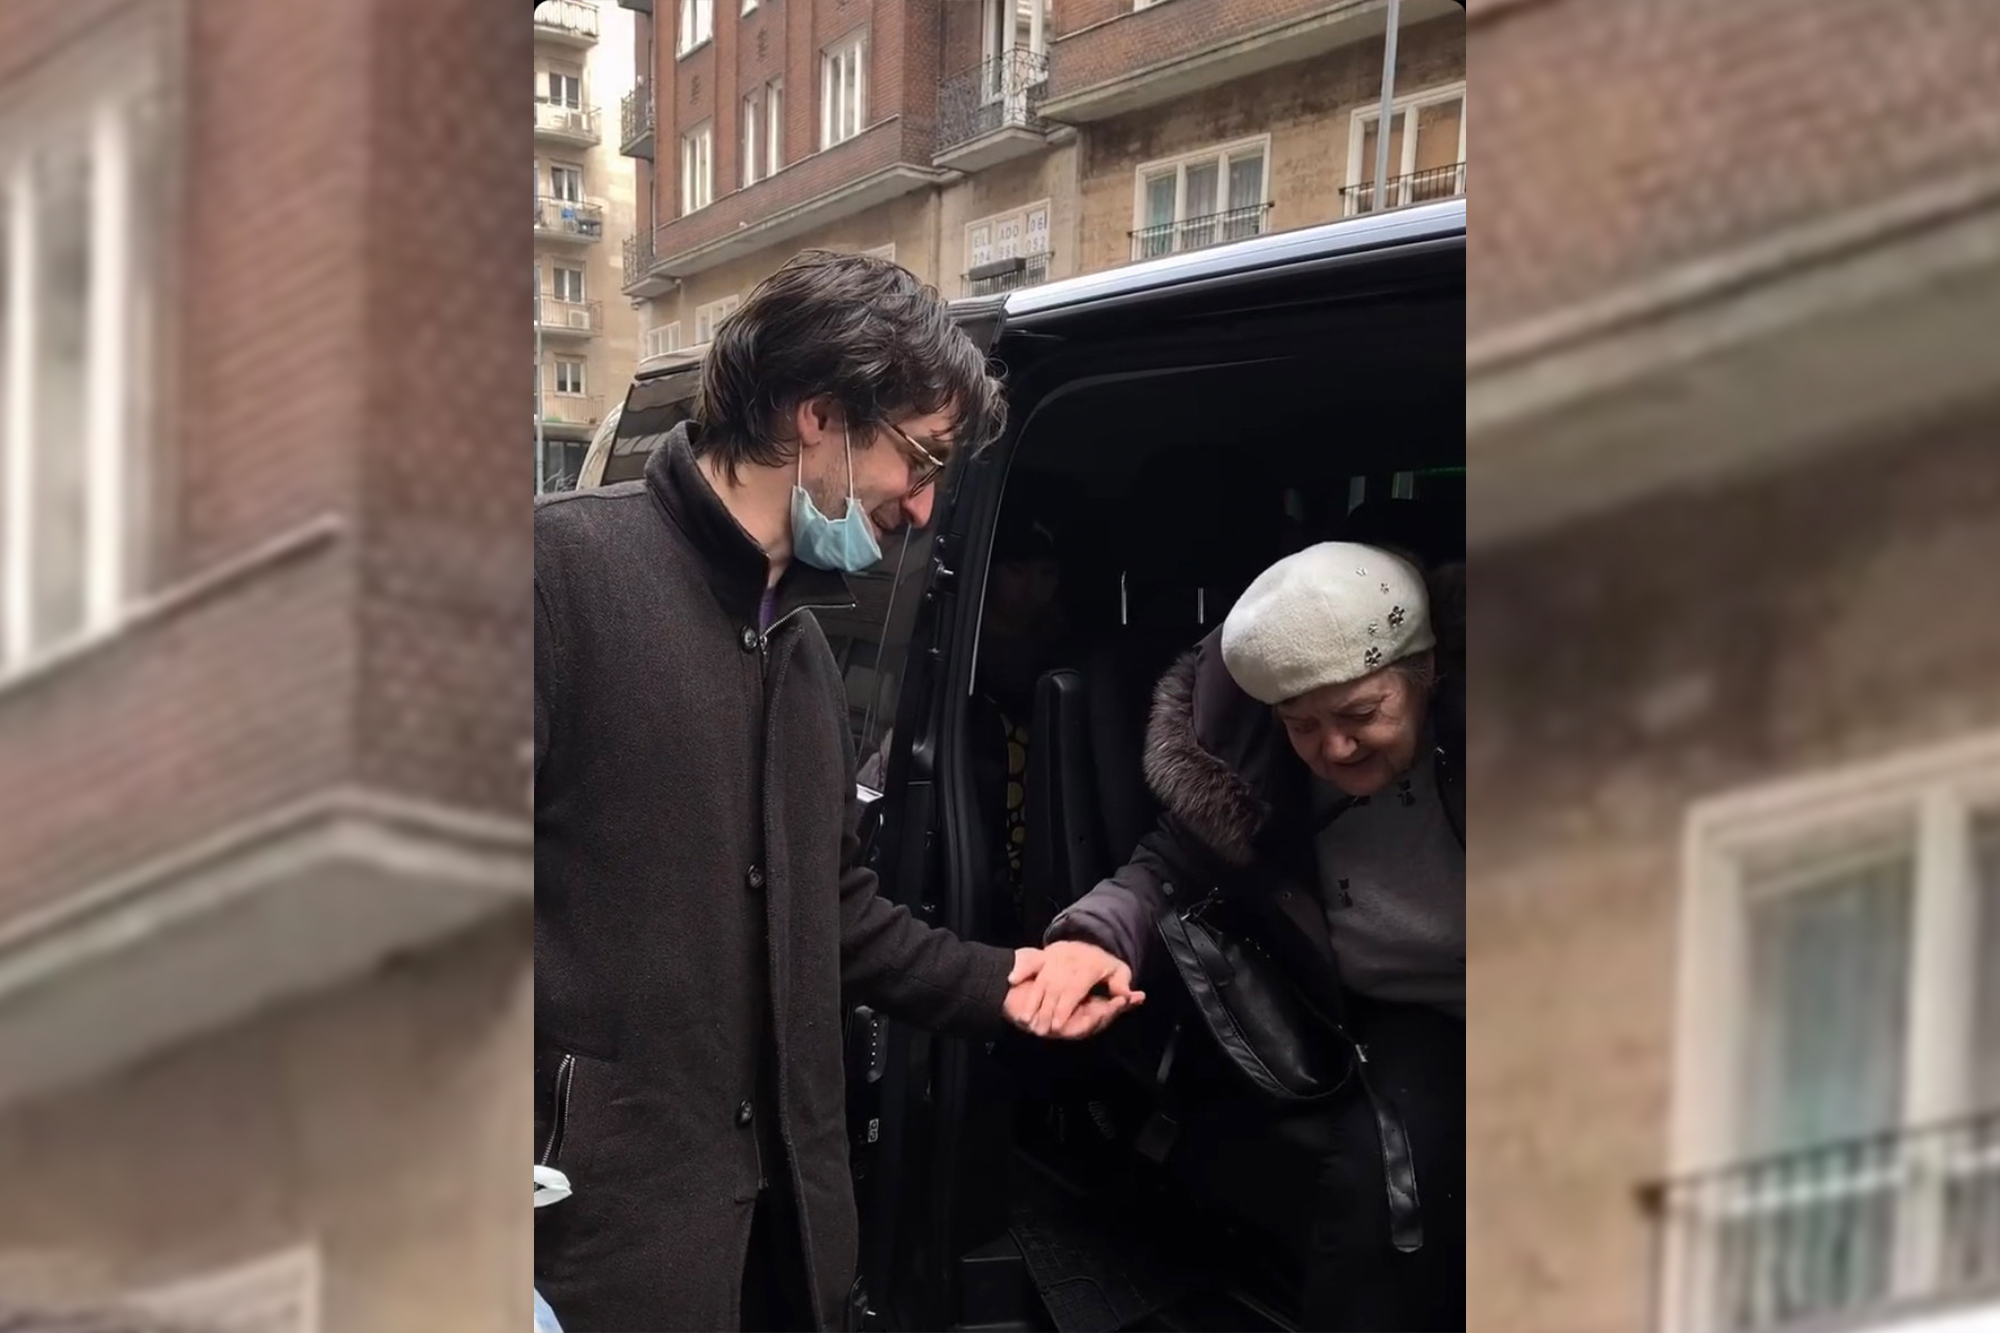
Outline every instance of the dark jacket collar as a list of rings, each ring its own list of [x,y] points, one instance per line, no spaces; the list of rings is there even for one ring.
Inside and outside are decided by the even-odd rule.
[[[719,603],[731,614],[755,626],[771,568],[767,555],[730,513],[696,463],[693,451],[695,425],[683,422],[648,459],[645,472],[646,484],[671,521],[682,531],[701,558],[705,577]],[[843,576],[793,560],[777,585],[773,623],[802,608],[833,609],[851,607],[855,600]]]

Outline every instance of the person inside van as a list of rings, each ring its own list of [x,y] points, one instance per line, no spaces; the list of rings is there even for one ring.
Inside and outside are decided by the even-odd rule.
[[[1155,918],[1171,908],[1185,909],[1212,887],[1298,896],[1318,907],[1306,920],[1323,927],[1353,1036],[1366,1051],[1372,1079],[1402,1117],[1414,1159],[1425,1239],[1409,1252],[1391,1244],[1383,1149],[1370,1107],[1357,1095],[1340,1095],[1327,1104],[1320,1192],[1302,1280],[1307,1328],[1337,1330],[1463,1329],[1464,1013],[1463,675],[1454,651],[1443,675],[1425,580],[1413,563],[1378,547],[1329,541],[1282,559],[1258,577],[1216,630],[1162,679],[1148,728],[1144,768],[1163,813],[1125,865],[1056,917],[1046,932],[1042,1001],[1029,1026],[1038,1034],[1089,1036],[1111,1018],[1075,1009],[1096,990],[1124,994],[1156,948]]]

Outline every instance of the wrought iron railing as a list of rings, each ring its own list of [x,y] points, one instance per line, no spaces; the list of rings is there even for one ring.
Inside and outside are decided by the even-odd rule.
[[[2000,1289],[2000,1109],[1945,1125],[1893,1132],[1763,1159],[1647,1187],[1641,1194],[1655,1229],[1657,1325],[1664,1333],[1754,1333],[1881,1316],[1903,1308],[1993,1298]]]
[[[1133,259],[1138,260],[1256,236],[1265,230],[1271,204],[1261,203],[1140,229],[1131,233]]]
[[[597,334],[603,331],[602,306],[601,301],[572,301],[544,295],[537,297],[535,304],[535,320],[540,327],[548,331],[577,334]]]
[[[1387,210],[1458,197],[1466,193],[1466,164],[1462,162],[1393,177],[1385,181],[1383,191]],[[1375,211],[1374,184],[1372,177],[1365,182],[1342,188],[1344,216],[1351,217]]]
[[[1048,54],[1018,47],[939,83],[937,150],[940,154],[1003,128],[1018,128],[1041,132],[1047,128],[1038,111],[1048,82]]]
[[[537,101],[535,105],[535,128],[537,132],[557,135],[594,145],[600,138],[600,114],[597,108],[572,107],[545,101]]]
[[[966,296],[990,296],[1046,282],[1051,253],[1022,256],[1018,261],[1005,264],[999,262],[981,266],[963,275]]]
[[[655,128],[655,100],[650,82],[642,81],[621,99],[621,129],[620,148],[622,155],[653,158],[652,142]]]
[[[568,235],[590,240],[603,239],[604,209],[600,203],[539,196],[535,200],[534,230],[539,235]]]
[[[647,278],[655,262],[655,253],[650,229],[642,226],[623,240],[623,289],[629,292],[635,286]]]
[[[543,0],[534,6],[533,19],[536,29],[578,38],[598,39],[600,32],[599,13],[596,5],[585,0]]]

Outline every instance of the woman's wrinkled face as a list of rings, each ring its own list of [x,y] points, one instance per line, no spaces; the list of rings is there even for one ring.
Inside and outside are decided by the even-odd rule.
[[[1408,674],[1390,667],[1353,682],[1325,686],[1276,706],[1274,711],[1295,753],[1316,775],[1349,797],[1366,797],[1381,792],[1416,766],[1425,716],[1426,697]]]

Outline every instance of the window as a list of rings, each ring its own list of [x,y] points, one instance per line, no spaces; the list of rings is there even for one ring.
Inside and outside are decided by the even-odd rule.
[[[129,1297],[125,1303],[144,1314],[185,1326],[214,1329],[222,1333],[317,1333],[320,1328],[321,1282],[318,1251],[310,1246],[222,1272]]]
[[[821,148],[831,147],[857,135],[862,128],[865,117],[867,33],[864,29],[826,49],[823,55],[821,72],[822,110]]]
[[[707,122],[682,138],[681,214],[692,213],[709,205],[713,199],[713,124]]]
[[[783,106],[783,84],[781,79],[769,82],[765,89],[765,115],[767,135],[766,155],[764,164],[766,176],[776,173],[784,163],[782,152]]]
[[[712,38],[714,0],[681,0],[678,55],[685,55]]]
[[[1267,212],[1266,187],[1267,139],[1258,139],[1174,161],[1149,164],[1139,170],[1133,257],[1140,259],[1257,235],[1263,231]]]
[[[755,183],[759,178],[757,168],[757,158],[760,145],[759,122],[759,94],[753,93],[743,98],[740,122],[740,139],[739,152],[742,185],[746,187]]]
[[[549,169],[550,197],[566,202],[583,202],[583,172],[581,166],[554,164]]]
[[[712,340],[716,330],[727,315],[735,310],[740,303],[739,297],[733,294],[716,301],[697,307],[695,319],[695,343],[704,345]]]
[[[1466,132],[1464,83],[1397,97],[1392,109],[1385,197],[1389,209],[1454,197],[1465,193]],[[1380,117],[1378,106],[1354,112],[1350,128],[1346,189],[1342,190],[1344,216],[1354,216],[1375,210],[1374,185]]]
[[[552,295],[558,300],[577,302],[585,301],[585,273],[584,269],[556,266],[552,271],[553,283]]]
[[[647,329],[642,336],[641,358],[653,358],[680,350],[681,326],[677,321]]]
[[[164,159],[157,81],[149,50],[115,44],[91,54],[103,61],[87,79],[64,67],[25,76],[26,96],[0,115],[0,676],[116,627],[131,597],[144,586],[150,517],[147,430],[152,412],[154,301],[151,216],[163,194],[158,164]]]
[[[2000,1279],[2000,982],[1983,962],[2000,950],[2000,733],[1951,747],[1705,804],[1689,817],[1674,1118],[1674,1178],[1661,1193],[1667,1230],[1664,1327],[1772,1331],[1818,1320],[1849,1320],[1897,1304],[1944,1299]]]
[[[585,362],[559,358],[554,361],[554,392],[559,395],[580,396],[585,393]]]
[[[577,73],[551,69],[546,72],[544,78],[545,83],[542,100],[552,105],[578,110],[582,106],[581,89],[581,77]]]
[[[1049,201],[1044,200],[1021,210],[981,219],[967,225],[965,236],[966,255],[965,296],[990,295],[1046,281],[1050,256]]]

